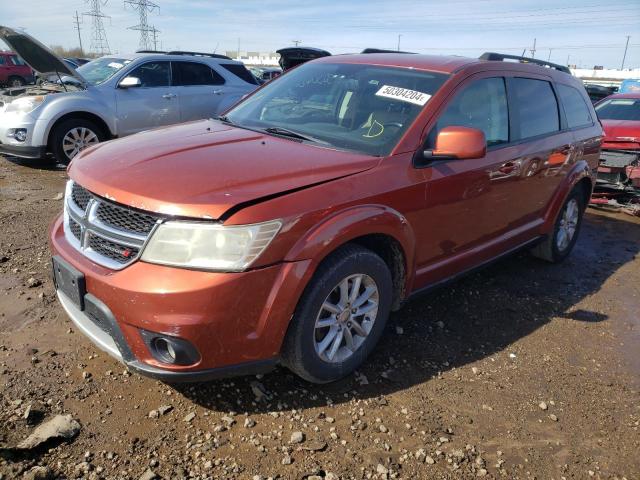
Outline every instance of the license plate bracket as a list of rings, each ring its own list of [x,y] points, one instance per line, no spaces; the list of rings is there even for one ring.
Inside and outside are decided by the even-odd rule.
[[[56,288],[69,298],[80,310],[84,310],[84,297],[86,293],[86,289],[85,278],[83,274],[59,256],[52,257],[53,275]]]

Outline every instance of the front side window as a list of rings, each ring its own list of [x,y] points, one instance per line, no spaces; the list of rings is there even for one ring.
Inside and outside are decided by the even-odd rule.
[[[478,129],[484,132],[488,146],[498,145],[509,141],[509,117],[506,91],[504,79],[500,77],[477,80],[465,87],[457,94],[437,120],[435,127],[428,133],[427,148],[434,148],[437,133],[445,127],[452,126],[463,126]]]
[[[4,65],[5,63],[5,57],[0,55],[0,65]]]
[[[617,120],[640,121],[640,98],[614,98],[612,99],[606,100],[596,106],[595,109],[598,116],[601,120]]]
[[[568,127],[573,128],[587,126],[593,123],[589,109],[581,93],[575,88],[561,84],[557,84],[559,97],[563,105],[567,121]]]
[[[165,87],[170,85],[170,63],[165,61],[159,62],[151,62],[145,63],[134,69],[128,76],[139,78],[143,88]]]
[[[556,132],[560,130],[559,114],[557,101],[550,83],[546,81],[526,78],[513,78],[512,83],[515,102],[514,108],[517,110],[516,118],[518,119],[517,125],[519,128],[519,138],[523,139]]]
[[[371,155],[386,155],[391,151],[427,103],[448,77],[444,74],[405,68],[387,67],[359,64],[306,63],[268,84],[234,108],[226,115],[229,120],[243,127],[272,133],[276,129],[286,129],[306,137],[310,141],[330,147],[351,150]]]
[[[193,62],[173,62],[174,80],[174,85],[179,86],[191,86],[214,85],[220,85],[226,83],[220,75],[205,64]]]

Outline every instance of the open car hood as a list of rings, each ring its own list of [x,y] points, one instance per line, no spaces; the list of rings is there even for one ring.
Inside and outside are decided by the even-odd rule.
[[[8,45],[34,70],[40,74],[47,74],[56,73],[61,76],[65,75],[73,77],[80,81],[83,85],[87,83],[79,73],[65,65],[61,58],[59,57],[48,48],[26,33],[17,31],[11,28],[0,25],[0,38]]]
[[[283,71],[285,71],[298,65],[314,59],[332,55],[331,53],[321,49],[309,47],[291,47],[278,50],[276,53],[280,54],[279,63]]]

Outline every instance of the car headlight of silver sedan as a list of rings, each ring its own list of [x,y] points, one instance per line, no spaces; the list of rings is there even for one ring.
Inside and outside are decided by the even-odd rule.
[[[280,221],[274,221],[252,225],[232,226],[202,222],[169,221],[158,226],[152,235],[144,249],[141,260],[151,263],[204,270],[223,271],[242,271],[248,268],[264,251],[279,231],[282,225]]]

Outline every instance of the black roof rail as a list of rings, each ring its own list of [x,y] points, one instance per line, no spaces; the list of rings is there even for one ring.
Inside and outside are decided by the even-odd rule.
[[[141,49],[143,50],[136,50],[135,53],[152,53],[161,54],[165,54],[168,52],[164,51],[151,50],[147,50]]]
[[[370,54],[387,53],[391,53],[410,54],[415,54],[415,52],[411,52],[395,50],[384,49],[374,48],[366,48],[360,53],[365,54]]]
[[[551,68],[565,73],[572,74],[569,68],[565,66],[541,60],[533,58],[492,52],[486,52],[479,57],[480,60],[495,61],[515,60],[521,63],[530,63],[549,68]]]
[[[212,53],[195,52],[189,51],[169,51],[164,53],[168,55],[174,55],[197,56],[204,56],[214,58],[233,60],[231,58],[225,55]]]

